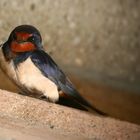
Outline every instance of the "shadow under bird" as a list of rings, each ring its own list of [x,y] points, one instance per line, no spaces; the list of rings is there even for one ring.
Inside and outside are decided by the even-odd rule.
[[[69,103],[69,106],[72,106],[72,104],[77,104],[78,108],[88,110],[89,108],[95,111],[101,113],[97,109],[93,107],[82,97],[80,95],[76,89],[68,78],[58,66],[54,61],[44,50],[42,44],[42,39],[40,34],[38,30],[34,27],[30,25],[22,25],[17,27],[13,30],[9,36],[8,40],[3,44],[1,45],[0,50],[0,66],[1,68],[12,81],[20,88],[22,93],[39,98],[41,98],[45,97],[47,101],[54,102],[61,102],[65,104]]]

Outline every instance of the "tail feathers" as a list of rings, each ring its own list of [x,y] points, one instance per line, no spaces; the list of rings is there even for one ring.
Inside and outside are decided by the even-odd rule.
[[[100,111],[88,103],[79,93],[70,81],[69,79],[64,79],[66,80],[64,85],[62,82],[59,82],[59,85],[62,92],[64,93],[63,96],[68,98],[72,100],[74,100],[72,101],[76,103],[74,104],[78,103],[76,104],[82,107],[83,108],[85,109],[83,110],[87,110],[91,112],[95,112],[99,114],[104,114],[104,113]]]
[[[74,94],[78,96],[75,98],[74,97],[75,102],[77,102],[78,103],[88,111],[93,113],[97,113],[101,115],[106,115],[104,113],[99,110],[95,107],[94,107],[89,103],[81,96],[80,95],[79,93],[76,93]]]
[[[83,106],[74,100],[70,98],[65,96],[61,96],[59,99],[59,101],[57,103],[61,105],[67,106],[73,108],[80,109],[81,110],[88,111],[88,109],[87,109]]]
[[[76,90],[75,93],[73,92],[72,96],[68,94],[63,93],[60,95],[60,99],[59,99],[58,103],[64,105],[75,108],[82,110],[87,111],[94,113],[100,114],[101,115],[105,115],[105,114],[91,105],[81,96],[80,95]]]

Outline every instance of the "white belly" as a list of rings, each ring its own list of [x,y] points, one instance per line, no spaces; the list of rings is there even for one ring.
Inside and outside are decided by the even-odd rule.
[[[18,81],[19,79],[19,82],[31,92],[33,91],[37,91],[43,93],[50,101],[55,102],[59,99],[59,95],[57,87],[53,82],[44,76],[41,72],[33,63],[29,57],[28,59],[27,59],[23,62],[19,64],[16,70]]]
[[[59,99],[59,95],[57,86],[50,80],[44,76],[43,76],[41,72],[33,63],[30,58],[26,59],[24,62],[20,63],[16,69],[14,68],[13,61],[7,62],[4,57],[2,51],[0,47],[0,66],[1,68],[9,77],[11,79],[16,83],[17,83],[17,85],[23,89],[23,87],[27,89],[27,90],[33,94],[34,91],[38,93],[38,94],[42,94],[41,93],[47,97],[50,101],[55,102]]]

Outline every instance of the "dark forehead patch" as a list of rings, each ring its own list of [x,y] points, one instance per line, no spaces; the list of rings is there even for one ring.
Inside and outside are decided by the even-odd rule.
[[[38,30],[33,26],[29,25],[21,25],[19,26],[18,26],[12,31],[17,32],[26,32],[30,34],[35,33],[40,34]]]
[[[40,42],[42,42],[42,38],[40,33],[39,30],[37,30],[34,26],[30,25],[22,25],[18,26],[10,33],[8,41],[12,41],[15,34],[17,38],[18,36],[20,40],[21,39],[22,41],[22,38],[28,38],[30,35],[37,36]]]

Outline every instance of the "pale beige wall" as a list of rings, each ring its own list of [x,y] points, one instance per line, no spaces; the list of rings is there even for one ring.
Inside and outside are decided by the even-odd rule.
[[[5,40],[12,29],[16,26],[20,24],[30,24],[34,25],[41,31],[44,41],[47,50],[53,52],[52,56],[54,57],[59,64],[63,64],[66,66],[74,67],[82,69],[90,70],[96,73],[101,73],[112,78],[120,80],[134,81],[140,82],[140,77],[139,79],[136,77],[140,76],[140,63],[139,65],[140,47],[140,1],[134,0],[128,0],[124,1],[116,0],[73,0],[75,1],[67,0],[29,0],[22,1],[20,0],[16,0],[12,1],[6,0],[0,0],[0,37],[1,41]]]
[[[0,39],[2,43],[8,36],[11,30],[16,26],[22,24],[30,24],[34,25],[41,31],[46,49],[48,52],[52,52],[52,55],[56,60],[59,64],[84,70],[90,70],[93,75],[99,75],[101,74],[108,77],[119,80],[124,80],[128,82],[140,82],[140,78],[138,79],[140,75],[140,66],[139,62],[140,50],[140,2],[136,0],[133,1],[131,0],[122,1],[118,0],[106,0],[108,1],[100,0],[73,0],[75,1],[67,0],[52,0],[24,0],[26,1],[16,0],[12,1],[6,0],[0,0]]]

